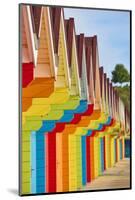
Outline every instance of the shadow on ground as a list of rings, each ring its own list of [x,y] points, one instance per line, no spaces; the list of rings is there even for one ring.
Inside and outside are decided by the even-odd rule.
[[[7,192],[14,194],[14,195],[18,195],[18,190],[16,189],[11,188],[7,190],[9,191]]]

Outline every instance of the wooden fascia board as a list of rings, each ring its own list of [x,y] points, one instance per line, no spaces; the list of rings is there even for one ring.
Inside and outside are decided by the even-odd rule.
[[[118,109],[117,98],[117,94],[116,90],[114,91],[115,97],[114,101],[115,107],[115,112],[116,116],[115,116],[118,121]]]
[[[41,16],[41,12],[42,6],[36,5],[37,6],[33,5],[30,5],[31,17],[32,24],[33,28],[33,32],[37,35],[38,38],[39,35],[39,31]]]
[[[73,35],[75,30],[74,29],[74,18],[70,18],[69,21],[68,37],[68,41],[69,47],[68,46],[69,50],[69,67],[71,64],[71,59],[72,51],[73,43],[73,39],[74,35]],[[75,46],[75,43],[74,44]]]
[[[87,37],[86,40],[87,52],[92,54],[92,60],[93,76],[93,81],[95,97],[95,103],[96,105],[95,104],[96,109],[99,108],[97,109],[101,109],[102,105],[101,104],[100,86],[99,68],[98,50],[97,47],[97,37],[95,36],[93,37]],[[91,48],[91,52],[89,48],[89,46]]]
[[[38,38],[40,38],[41,29],[42,23],[43,11],[43,7],[41,7],[41,14],[40,18],[39,27]]]
[[[88,102],[89,102],[90,99],[89,98],[90,95],[89,94],[88,82],[87,77],[87,73],[86,60],[85,44],[83,41],[82,52],[82,69],[83,67],[82,71],[85,71],[85,74],[81,74],[81,78],[83,76],[85,80],[85,84],[86,94]]]
[[[89,99],[90,99],[92,103],[94,103],[95,97],[94,89],[93,76],[92,60],[92,53],[91,49],[92,51],[92,47],[91,44],[92,46],[91,39],[89,37],[85,37],[85,50],[86,64],[87,74],[87,78],[89,90]]]
[[[84,38],[84,34],[79,34],[81,35],[77,35],[75,36],[76,40],[76,47],[77,53],[78,67],[78,71],[80,80],[84,82],[83,83],[85,86],[85,94],[88,101],[89,101],[89,95],[87,81],[86,66],[86,62],[85,49]],[[83,72],[85,73],[82,73]]]
[[[91,60],[91,48],[87,43],[87,38],[85,38],[85,48],[86,58],[86,62],[87,74],[88,86],[90,82],[89,75],[90,77],[90,69],[91,65],[90,67],[91,63],[89,62],[91,62],[90,58]]]
[[[22,16],[24,20],[24,22],[26,34],[28,44],[28,48],[30,59],[34,64],[35,65],[36,65],[37,53],[36,49],[35,48],[34,36],[33,34],[32,25],[30,13],[29,6],[22,5],[22,15],[24,16]]]
[[[90,73],[89,77],[90,81],[90,87],[92,91],[90,93],[91,96],[90,99],[91,97],[93,104],[95,100],[95,96],[94,85],[93,74],[92,61],[92,56],[90,53]]]
[[[91,36],[92,42],[92,59],[93,63],[92,61],[93,65],[93,72],[94,86],[94,90],[95,88],[96,82],[95,84],[96,80],[96,64],[97,66],[96,61],[96,38],[92,37]]]
[[[99,68],[100,80],[100,85],[101,97],[103,97],[103,67],[101,67]]]
[[[90,68],[93,66],[90,66],[94,64],[90,62],[92,61],[93,63],[93,59],[92,46],[92,38],[90,37],[85,37],[85,44],[86,58],[86,62],[88,75],[89,77],[90,73]],[[88,80],[88,85],[89,83],[89,78]],[[93,72],[93,69],[92,70]],[[93,77],[93,74],[92,75]]]
[[[120,98],[119,96],[119,113],[120,119],[123,125],[124,130],[126,126],[125,123],[125,106],[123,102]]]
[[[104,88],[105,96],[104,94],[105,98],[105,105],[106,107],[105,108],[109,114],[109,102],[108,95],[109,97],[108,92],[108,88],[107,79],[107,75],[108,74],[104,73]]]
[[[113,103],[113,88],[112,83],[111,81],[109,85],[110,89],[110,102],[112,114],[112,118],[114,116],[114,112]]]
[[[111,81],[109,85],[110,89],[110,98],[111,108],[112,106],[112,100],[113,102],[112,97],[112,83]]]
[[[63,12],[61,12],[60,26],[61,26],[62,35],[64,47],[64,57],[65,63],[64,67],[65,65],[65,69],[66,75],[65,73],[67,87],[71,88],[71,83],[69,69],[69,64],[68,60],[67,47],[66,39],[65,32],[64,19]]]
[[[118,113],[118,106],[117,95],[117,91],[115,89],[115,98],[116,110]]]
[[[32,24],[33,32],[36,33],[35,23],[34,20],[34,16],[32,6],[31,4],[30,8],[31,18]]]
[[[97,103],[97,107],[98,105],[99,109],[102,107],[101,102],[100,86],[99,73],[99,61],[98,50],[97,41],[97,37],[96,34],[93,38],[92,36],[93,46],[92,44],[93,59],[93,71],[94,69],[93,73],[95,92],[95,100]]]
[[[115,88],[113,91],[113,98],[114,96],[113,101],[114,99],[113,103],[115,112],[115,119],[116,117],[116,97]]]
[[[77,35],[77,45],[78,59],[79,72],[79,76],[81,79],[82,73],[82,64],[83,50],[84,36],[84,34],[79,34],[81,35]]]
[[[110,104],[110,96],[109,83],[109,78],[107,78],[107,90],[108,100],[108,104]]]
[[[71,18],[67,20],[64,19],[65,33],[66,37],[64,38],[66,38],[67,48],[68,59],[69,63],[69,67],[73,67],[74,65],[75,64],[76,67],[74,68],[75,76],[76,83],[77,89],[77,93],[80,97],[81,93],[81,91],[79,78],[78,65],[78,60],[76,46],[75,33],[74,20],[75,19]],[[74,57],[73,59],[73,55],[74,53]],[[74,63],[72,62],[76,62]]]
[[[69,54],[68,41],[68,22],[69,20],[68,19],[64,19],[64,23],[65,31],[65,37],[67,45],[67,50],[68,60],[69,62]]]
[[[97,38],[95,35],[94,37],[96,41],[96,80],[95,84],[97,85],[95,85],[96,89],[95,87],[96,91],[96,97],[98,100],[100,108],[101,107],[100,103],[101,105],[101,96],[100,85],[99,70],[99,65],[100,67],[99,62],[98,47],[97,42]]]
[[[31,47],[32,51],[30,52],[32,52],[33,60],[35,67],[37,64],[37,54],[38,52],[36,48],[35,47],[34,33],[33,32],[31,18],[30,7],[28,6],[26,6],[26,10],[29,24],[29,30],[31,41]]]
[[[77,50],[76,45],[75,30],[73,30],[73,35],[72,48],[72,52],[74,49],[75,56],[74,60],[75,58],[75,67],[76,65],[75,70],[75,74],[77,86],[79,97],[81,94],[81,89],[79,76],[78,63]]]
[[[65,30],[67,45],[68,59],[69,61],[69,68],[71,65],[72,53],[73,39],[74,25],[74,18],[69,18],[69,20],[64,20],[65,28],[67,30]]]
[[[110,100],[110,93],[109,82],[109,78],[107,78],[107,93],[108,105],[108,109],[110,113],[111,114],[112,114]]]
[[[113,110],[113,106],[112,101],[113,103],[112,96],[112,81],[111,83],[109,78],[107,78],[107,82],[108,92],[108,101],[110,113],[110,114],[113,118],[114,111]]]
[[[54,48],[52,36],[52,32],[50,18],[49,7],[43,7],[43,11],[45,22],[47,33],[48,44],[49,48],[48,48],[50,60],[50,64],[52,75],[56,80],[56,66],[54,52]]]
[[[106,91],[106,73],[104,73],[104,91],[105,103],[107,99],[106,96],[107,92]]]
[[[50,10],[50,16],[52,29],[52,33],[54,46],[54,53],[57,54],[58,54],[58,50],[59,38],[60,26],[61,14],[62,8],[58,7],[51,7],[49,8]]]
[[[115,90],[113,86],[112,90],[113,88],[113,107],[112,105],[114,113],[114,117],[116,120],[116,109],[115,96]]]
[[[105,113],[106,109],[106,105],[105,94],[104,79],[104,71],[103,67],[101,67],[99,68],[100,80],[100,87],[101,101],[102,102],[101,107],[102,105],[102,109]]]

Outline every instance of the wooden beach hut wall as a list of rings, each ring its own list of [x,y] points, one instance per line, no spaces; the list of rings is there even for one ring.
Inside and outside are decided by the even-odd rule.
[[[58,87],[65,87],[69,88],[71,87],[71,83],[69,71],[69,64],[68,59],[67,46],[65,33],[64,18],[63,11],[61,8],[57,8],[51,7],[50,10],[51,14],[52,24],[53,38],[55,46],[55,57],[57,61],[56,62],[58,67],[57,68],[57,78],[55,82],[55,86]]]
[[[110,105],[111,109],[111,113],[112,119],[114,115],[113,106],[113,91],[112,86],[113,88],[111,81],[109,85],[110,91],[110,103],[111,107]]]
[[[108,105],[108,98],[107,94],[108,96],[107,91],[107,76],[105,72],[104,75],[104,85],[105,99],[105,106],[106,114],[109,114]]]
[[[106,153],[105,155],[106,147],[106,143],[105,145],[106,139],[104,134],[101,134],[101,137],[99,134],[100,142],[99,140],[100,150],[100,168],[101,174],[106,168]],[[102,107],[101,108],[103,109],[101,109],[104,114],[106,112],[105,107],[105,99],[104,88],[105,90],[104,85],[104,71],[103,67],[100,67],[99,70],[100,79],[100,83],[101,99],[101,103]]]
[[[92,66],[93,62],[92,64],[93,59],[92,54],[92,38],[90,37],[85,37],[85,47],[86,61],[87,77],[88,92],[89,96],[89,102],[90,104],[94,104],[95,98],[94,87],[93,72],[93,68]]]
[[[22,17],[21,15],[22,33],[21,31],[22,41],[21,39],[22,45],[21,43],[22,51],[21,59],[22,65],[22,86],[23,90],[33,81],[34,77],[34,73],[33,73],[35,65],[35,56],[36,54],[34,46],[34,40],[33,36],[32,27],[29,10],[29,7],[27,6],[23,6],[21,9]],[[31,175],[30,162],[30,132],[28,131],[24,131],[24,129],[22,129],[22,150],[21,148],[22,156],[22,162],[21,164],[22,170],[21,189],[23,193],[30,193],[30,179]],[[22,112],[26,110],[29,104],[29,100],[27,100],[24,96],[22,91]],[[22,122],[23,124],[23,120],[22,118]],[[31,105],[31,100],[30,103]]]
[[[75,29],[74,18],[71,18],[64,20],[65,24],[65,30],[67,46],[67,52],[68,56],[69,68],[71,83],[71,90],[70,94],[73,95],[75,95],[80,96],[81,94],[81,90],[79,77],[78,62],[77,51],[76,42]]]
[[[113,96],[112,94],[113,102],[113,106],[112,104],[113,111],[113,115],[115,120],[117,120],[116,111],[116,102],[115,93],[115,89],[116,88],[112,87],[113,93],[112,91]]]
[[[47,148],[46,150],[48,155],[47,156],[47,184],[46,191],[49,192],[54,192],[59,189],[63,185],[59,186],[61,185],[57,182],[57,176],[59,176],[59,172],[61,173],[60,165],[57,165],[57,169],[58,170],[54,169],[56,164],[56,159],[61,161],[62,158],[59,157],[57,153],[55,155],[56,147],[57,145],[57,150],[60,154],[61,151],[62,154],[63,150],[62,148],[61,150],[59,146],[61,139],[62,139],[61,134],[56,134],[56,131],[52,132],[54,133],[49,133],[45,136],[47,136],[46,140],[47,144]],[[56,89],[59,88],[59,89],[62,88],[62,89],[65,88],[65,89],[67,88],[69,92],[69,96],[70,95],[71,87],[68,87],[68,89],[65,85],[65,82],[61,83],[61,85],[56,85]],[[57,77],[61,75],[65,78],[66,72],[63,70],[64,71],[60,71],[62,69],[60,64],[58,67],[57,73],[58,71]],[[55,149],[54,150],[54,154],[50,153],[52,154],[49,153],[51,148]],[[71,104],[70,108],[73,109],[74,109],[74,103],[73,106]],[[65,27],[63,27],[64,33],[62,34],[65,34]],[[63,22],[64,20],[63,15],[59,15],[63,18]],[[66,67],[68,66],[63,66],[63,69]],[[64,122],[63,120],[61,121],[61,120],[58,122]],[[58,187],[56,187],[56,182],[58,185]],[[77,99],[77,101],[74,99],[75,102],[79,101]],[[65,105],[65,109],[67,107],[69,107]],[[62,39],[62,42],[64,42],[67,40],[63,41]],[[54,139],[52,143],[52,138]],[[67,49],[64,50],[67,52]],[[63,55],[62,53],[61,51],[61,55]],[[59,57],[58,57],[59,59],[61,58]],[[61,74],[58,73],[61,72]],[[64,121],[66,119],[65,117]],[[66,38],[65,35],[64,37]],[[57,83],[57,78],[56,80]],[[73,111],[68,111],[71,112]],[[56,11],[55,13],[57,13]],[[59,152],[59,148],[60,150]],[[60,19],[61,21],[61,18]],[[59,54],[59,51],[58,52]],[[59,63],[59,60],[58,61]],[[71,78],[70,79],[71,81]],[[62,96],[62,93],[61,94]],[[64,93],[63,94],[64,96]],[[68,105],[68,102],[67,103]],[[77,104],[76,105],[77,107]]]
[[[68,136],[68,140],[69,156],[69,186],[68,186],[70,191],[76,190],[74,189],[77,188],[81,185],[81,153],[81,137],[75,135],[77,134],[73,134]],[[78,77],[78,67],[77,55],[75,51],[74,53],[76,54],[72,55],[72,58],[75,58],[77,62],[71,64],[77,64],[76,66],[77,68],[75,72]],[[74,41],[74,48],[76,48],[75,33],[75,28],[72,36]],[[72,83],[72,78],[75,78],[71,76],[71,81]],[[78,78],[77,76],[77,80],[76,83],[79,79],[79,76]],[[72,63],[74,61],[73,59]],[[71,20],[70,18],[69,20]],[[77,47],[78,49],[78,46]],[[73,54],[73,51],[72,52]],[[69,55],[70,57],[70,54]],[[73,57],[74,56],[76,57]],[[72,85],[71,86],[72,88]],[[85,98],[86,100],[86,97]]]
[[[51,24],[50,23],[49,8],[47,7],[42,7],[41,10],[40,18],[41,18],[40,22],[41,22],[38,29],[39,29],[38,53],[37,58],[37,64],[35,68],[34,74],[35,78],[48,77],[55,77],[56,75],[56,66],[54,56],[54,50],[52,36]]]
[[[109,116],[112,116],[111,107],[110,94],[110,89],[109,85],[110,81],[108,77],[107,79],[107,96],[108,104],[108,108]]]
[[[78,64],[79,70],[79,75],[81,87],[81,98],[87,100],[89,100],[88,91],[87,80],[86,65],[85,47],[85,45],[84,34],[79,34],[81,35],[76,35],[76,39],[77,53]]]
[[[38,153],[37,147],[34,144],[43,143],[44,143],[44,139],[43,138],[39,141],[38,139],[38,143],[37,142],[37,137],[34,132],[32,135],[29,128],[30,126],[32,131],[37,130],[41,125],[41,120],[38,121],[33,119],[36,117],[40,117],[37,115],[41,115],[44,114],[44,111],[48,111],[47,106],[49,109],[48,105],[44,105],[42,100],[44,100],[40,98],[48,97],[53,91],[54,85],[53,87],[54,79],[51,78],[54,77],[54,73],[50,74],[49,78],[47,73],[43,75],[41,71],[39,69],[40,73],[41,74],[38,73],[37,77],[34,78],[32,83],[27,87],[23,90],[23,97],[24,103],[28,105],[26,106],[31,108],[27,109],[29,110],[25,109],[23,114],[31,119],[30,121],[25,121],[25,123],[23,126],[24,141],[23,145],[24,147],[22,152],[22,156],[23,156],[25,162],[24,169],[29,175],[28,177],[27,175],[27,181],[25,177],[26,184],[21,184],[24,185],[22,189],[24,193],[29,191],[30,193],[31,183],[33,189],[33,182],[36,170],[35,167],[35,160],[39,158],[40,156],[42,148]],[[40,55],[38,54],[38,59],[41,58],[41,61],[42,61],[42,56],[40,57],[39,56],[43,53],[44,55],[44,50],[47,49],[45,45],[45,40],[47,46],[49,42],[49,49],[48,51],[52,53],[47,53],[53,57],[49,57],[49,61],[54,59],[53,54],[54,50],[50,47],[52,44],[51,40],[47,39],[47,41],[43,36],[42,38],[41,36],[42,40],[40,40],[40,35],[39,33],[39,38],[41,46],[41,50],[42,50]],[[46,14],[46,20],[49,20],[48,9],[49,8],[45,8],[41,9],[43,15]],[[41,30],[44,31],[44,29],[48,30],[46,26],[50,26],[50,24],[45,23],[45,27],[43,22],[45,21],[41,20]],[[51,69],[55,69],[55,64],[51,62],[47,64],[51,63],[51,67],[49,64],[50,69],[49,71],[51,72]],[[46,62],[42,62],[41,62],[43,69],[45,66],[46,68]],[[30,99],[31,100],[31,104],[27,104]],[[32,161],[31,163],[31,167],[30,169],[29,163],[30,165],[30,160]],[[50,38],[51,36],[51,32],[50,30],[49,36]],[[25,137],[27,133],[27,139],[26,141]],[[30,151],[25,152],[27,148]],[[31,168],[33,169],[32,174],[31,173]],[[38,97],[39,99],[34,100],[36,99],[33,99]],[[40,166],[36,166],[37,168],[39,167],[40,169]],[[31,146],[30,143],[34,145]],[[26,176],[24,172],[24,177]],[[40,62],[36,64],[40,64]],[[39,47],[40,49],[40,44]],[[43,44],[43,49],[42,47]],[[44,58],[43,59],[45,61]]]
[[[34,52],[34,40],[31,28],[31,22],[29,17],[28,8],[27,6],[23,6],[21,9],[22,14],[21,21],[21,34],[22,38],[21,42],[22,52],[21,58],[22,66],[22,87],[26,87],[33,79],[33,72],[35,63]]]
[[[100,78],[100,83],[101,97],[102,111],[103,112],[105,113],[106,111],[106,95],[105,97],[106,93],[106,90],[104,76],[104,71],[103,67],[101,67],[99,68]]]
[[[33,75],[34,80],[33,81],[27,88],[23,90],[23,110],[26,111],[30,106],[32,102],[32,97],[45,97],[49,96],[51,92],[52,92],[54,87],[55,69],[56,67],[54,57],[54,53],[51,33],[52,31],[50,30],[51,28],[49,21],[50,21],[49,18],[48,8],[42,8],[41,11],[41,17],[42,17],[40,21],[42,25],[42,27],[40,24],[39,33],[39,43],[38,48],[40,48],[36,50],[38,53],[37,61],[35,58],[35,64]],[[42,35],[41,32],[41,27],[43,32]],[[45,23],[44,17],[46,20],[46,25]],[[41,35],[42,36],[40,38],[40,33]],[[46,31],[45,28],[44,28],[46,26]],[[48,91],[47,89],[47,86],[48,87]],[[44,16],[45,14],[46,16],[46,17]],[[44,92],[45,90],[47,91],[45,92]],[[52,78],[50,79],[47,78]],[[48,38],[47,36],[48,34]],[[44,89],[43,87],[44,85]]]
[[[39,34],[41,27],[41,20],[42,22],[41,18],[42,10],[42,6],[39,5],[37,6],[32,5],[28,7],[30,11],[32,24],[34,38],[35,46],[35,47],[38,51],[39,45]]]
[[[125,112],[124,110],[125,114],[125,127],[126,135],[129,135],[130,131],[130,115],[128,110],[125,105]]]
[[[100,97],[101,99],[100,86],[99,70],[99,58],[98,49],[97,36],[95,36],[97,35],[93,36],[92,41],[92,60],[93,72],[94,88],[95,94],[95,98],[94,107],[96,110],[101,109],[101,101]]]
[[[121,125],[121,131],[124,131],[126,129],[125,124],[125,108],[124,104],[120,98],[118,99],[119,103],[118,101],[119,107],[119,117]]]

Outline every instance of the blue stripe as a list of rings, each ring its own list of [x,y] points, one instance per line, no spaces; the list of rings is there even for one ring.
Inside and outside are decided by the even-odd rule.
[[[82,184],[85,185],[86,183],[86,138],[87,137],[83,136],[81,138],[81,142],[82,146],[81,144],[82,148]]]
[[[34,155],[36,153],[37,157],[36,158],[36,176],[33,177],[33,178],[36,183],[36,189],[37,193],[45,192],[46,184],[45,179],[46,181],[45,168],[45,141],[44,143],[45,138],[44,136],[46,132],[49,132],[53,130],[54,129],[57,122],[69,122],[73,119],[74,115],[74,113],[85,112],[83,111],[87,110],[88,104],[87,106],[87,101],[80,101],[80,105],[74,110],[68,110],[64,111],[64,115],[62,116],[60,120],[44,120],[42,124],[42,127],[37,131],[36,132],[36,152],[34,150],[32,151]]]
[[[101,152],[101,172],[105,171],[104,170],[104,147],[103,138],[100,138],[100,142]]]
[[[36,152],[37,156],[36,157],[36,171],[38,170],[38,172],[39,172],[40,169],[40,175],[39,177],[39,173],[38,173],[36,173],[36,188],[37,192],[41,192],[44,193],[45,191],[45,172],[44,168],[45,164],[45,141],[44,143],[45,139],[44,134],[41,135],[40,133],[40,139],[39,141],[39,136],[37,133],[36,137],[37,139],[36,144],[36,148],[39,148],[39,145],[40,145],[40,149],[37,150]]]

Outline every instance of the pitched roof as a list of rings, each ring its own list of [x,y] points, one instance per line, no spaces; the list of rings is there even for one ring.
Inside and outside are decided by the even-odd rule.
[[[90,74],[91,70],[90,70],[92,66],[91,65],[91,56],[90,56],[92,53],[92,38],[90,37],[85,37],[85,47],[86,61],[87,75],[88,84],[90,84]]]
[[[104,90],[105,100],[106,102],[106,80],[107,76],[105,72],[104,75]]]
[[[102,89],[103,85],[102,86],[103,79],[103,75],[104,71],[103,73],[103,67],[101,67],[99,68],[100,82],[100,88],[102,98],[103,96],[103,87]]]
[[[31,16],[32,22],[33,32],[36,33],[37,37],[39,36],[39,29],[40,25],[41,15],[42,6],[36,5],[37,6],[32,5],[30,6]]]
[[[54,52],[57,53],[58,53],[58,46],[59,38],[60,26],[61,14],[62,8],[58,7],[50,7],[50,15],[52,28],[52,32],[54,45]]]
[[[79,74],[80,79],[82,76],[82,65],[83,51],[84,38],[84,34],[79,34],[81,35],[76,35],[76,40],[77,52],[78,60]]]
[[[69,18],[68,20],[66,19],[64,20],[65,30],[66,39],[67,45],[67,49],[69,64],[70,67],[71,65],[72,51],[73,39],[73,35],[75,27],[74,26],[74,18]]]

